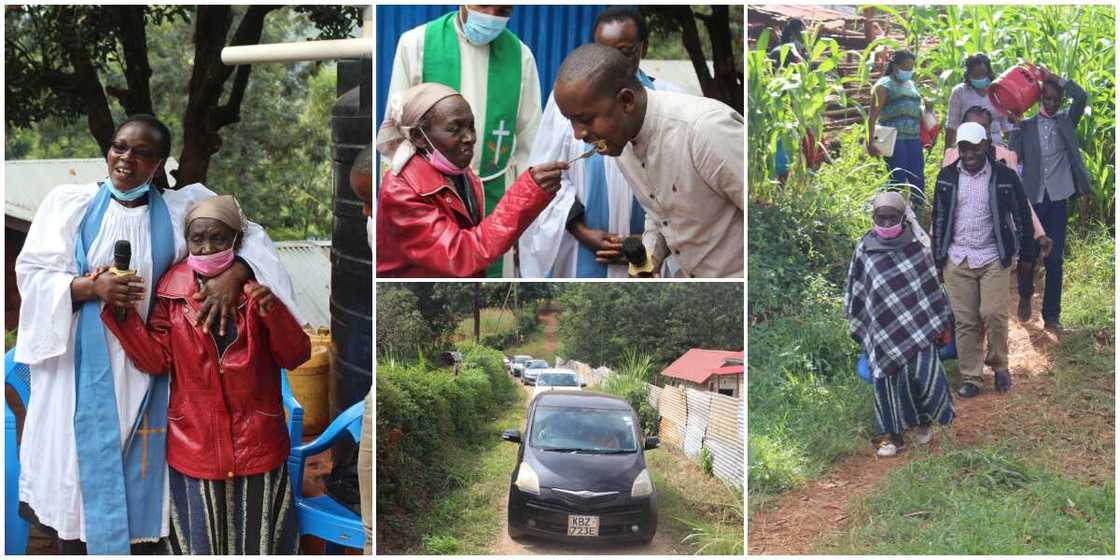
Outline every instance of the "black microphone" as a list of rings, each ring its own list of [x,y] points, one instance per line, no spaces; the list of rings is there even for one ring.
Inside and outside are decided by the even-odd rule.
[[[131,250],[131,246],[129,240],[119,240],[115,242],[112,273],[118,276],[130,274]],[[116,320],[119,322],[124,322],[127,312],[127,307],[118,307],[114,311]]]
[[[630,264],[629,269],[629,273],[634,276],[643,277],[652,277],[652,262],[640,237],[634,236],[624,238],[621,250],[622,254]]]

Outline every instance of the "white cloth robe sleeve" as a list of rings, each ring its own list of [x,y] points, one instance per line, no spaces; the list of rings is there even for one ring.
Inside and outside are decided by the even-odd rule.
[[[262,227],[251,221],[247,221],[244,237],[237,252],[239,256],[247,262],[253,271],[257,282],[270,288],[275,295],[282,301],[300,324],[305,324],[306,320],[295,300],[294,292],[290,276],[280,260],[275,245]],[[175,191],[165,191],[164,196],[172,215],[175,229],[177,250],[185,238],[183,220],[174,220],[175,215],[185,217],[195,203],[217,194],[198,183],[193,183]],[[177,251],[176,261],[184,257],[186,252],[184,242],[182,251]]]
[[[527,278],[560,277],[571,277],[575,275],[575,261],[564,257],[577,249],[578,242],[564,229],[569,212],[577,198],[576,188],[571,176],[580,171],[574,166],[561,175],[561,187],[555,197],[519,238],[521,276]],[[569,122],[561,115],[551,96],[541,119],[537,135],[528,159],[529,166],[551,161],[568,160],[570,143],[566,136],[571,130]]]
[[[74,256],[79,225],[85,212],[74,212],[73,207],[85,207],[97,192],[97,184],[61,185],[51,190],[44,199],[31,223],[24,247],[16,259],[15,266],[17,285],[22,296],[15,357],[17,362],[32,365],[67,353],[70,335],[76,316],[71,299],[70,284],[78,274],[77,264]]]

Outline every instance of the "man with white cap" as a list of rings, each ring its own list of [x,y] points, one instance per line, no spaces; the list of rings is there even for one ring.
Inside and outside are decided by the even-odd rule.
[[[1023,261],[1035,258],[1034,230],[1026,197],[1016,172],[990,157],[989,142],[985,128],[973,121],[961,125],[957,131],[958,160],[941,169],[937,177],[932,214],[932,245],[935,262],[944,279],[956,323],[956,341],[963,384],[958,391],[959,396],[969,398],[979,394],[983,379],[983,367],[986,363],[994,372],[995,389],[1005,393],[1011,385],[1008,362],[1008,342],[1009,268],[1016,253]],[[981,360],[981,324],[986,329],[988,340],[987,355]]]

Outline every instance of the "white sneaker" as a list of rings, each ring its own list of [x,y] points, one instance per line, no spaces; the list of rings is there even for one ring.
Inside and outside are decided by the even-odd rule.
[[[899,451],[895,444],[890,442],[887,442],[878,448],[876,452],[877,456],[882,457],[891,457],[896,455]]]
[[[920,445],[926,445],[932,440],[932,431],[929,425],[925,426],[919,426],[914,429],[914,442]]]

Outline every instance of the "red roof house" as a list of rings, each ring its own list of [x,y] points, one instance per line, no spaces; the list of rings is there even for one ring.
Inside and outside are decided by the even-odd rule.
[[[663,370],[661,374],[671,380],[669,384],[720,393],[738,398],[742,390],[742,380],[744,372],[744,351],[713,350],[693,348],[687,352]]]

